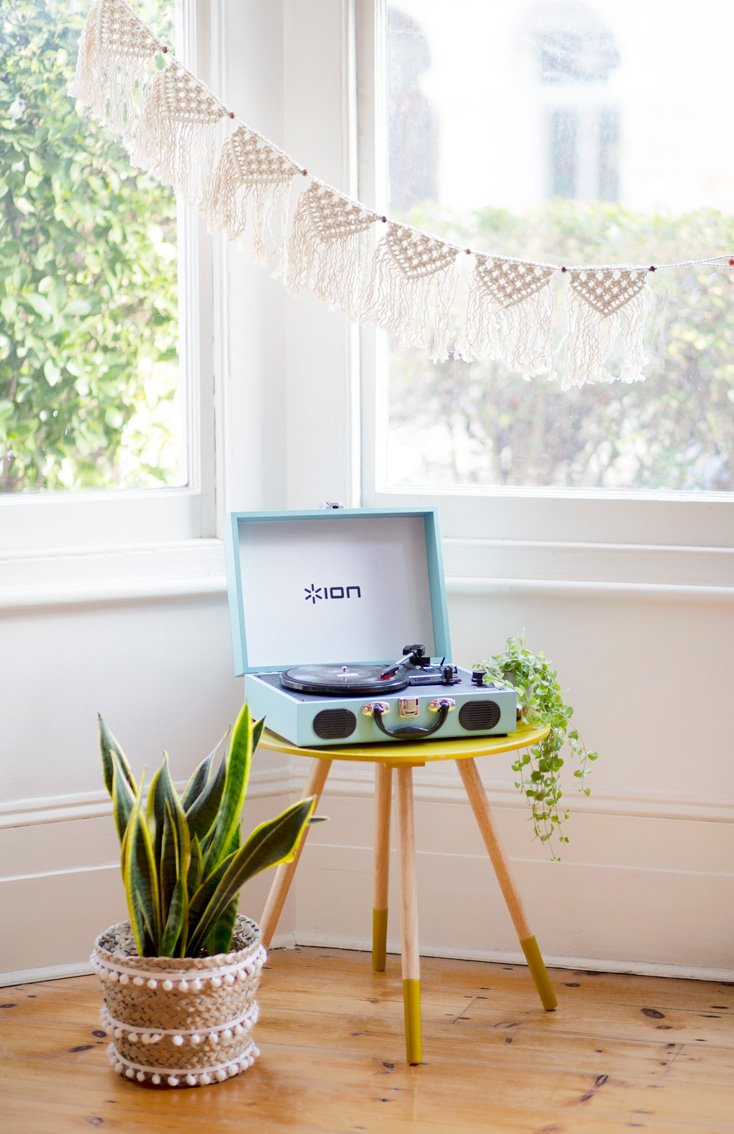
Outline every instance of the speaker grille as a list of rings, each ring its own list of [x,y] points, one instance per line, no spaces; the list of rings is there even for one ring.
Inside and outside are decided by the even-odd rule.
[[[464,703],[459,711],[459,721],[463,728],[474,731],[492,729],[498,722],[502,713],[499,706],[494,700],[485,700],[473,699]]]
[[[345,709],[330,709],[319,712],[314,719],[312,727],[316,735],[322,739],[343,739],[349,737],[356,729],[357,719],[354,713]]]

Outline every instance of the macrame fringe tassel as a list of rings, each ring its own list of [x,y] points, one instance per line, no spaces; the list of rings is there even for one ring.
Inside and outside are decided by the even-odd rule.
[[[264,263],[272,256],[278,265],[284,260],[283,248],[287,223],[289,196],[293,176],[300,171],[297,165],[258,134],[241,124],[222,147],[208,193],[201,205],[212,229],[221,230],[236,244],[242,243],[246,233],[250,236],[252,255],[257,262]]]
[[[89,107],[96,118],[104,122],[110,130],[130,147],[134,146],[142,110],[157,72],[154,62],[156,55],[164,49],[162,44],[135,15],[122,0],[98,0],[91,7],[81,36],[75,78],[69,89],[69,94]]]
[[[485,357],[502,361],[510,370],[517,371],[527,378],[550,371],[552,347],[551,323],[554,299],[549,284],[554,270],[543,266],[478,256],[469,284],[464,332],[456,353],[467,361]]]
[[[452,338],[451,317],[456,285],[456,248],[402,225],[390,224],[387,233],[379,243],[374,254],[372,276],[361,304],[363,318],[369,318],[389,332],[398,335],[402,342],[428,349],[433,362],[445,361],[448,357]]]
[[[611,296],[608,286],[600,291],[600,286],[606,284],[612,273],[602,269],[595,272],[583,271],[573,273],[568,304],[568,333],[566,338],[564,365],[561,381],[562,388],[567,389],[591,383],[618,381],[629,383],[643,381],[645,377],[643,370],[646,361],[644,339],[647,316],[651,306],[651,294],[645,286],[647,273],[615,269],[618,296]],[[606,365],[610,352],[615,349],[619,359],[615,374]]]
[[[361,300],[374,246],[373,227],[378,219],[376,214],[362,207],[320,182],[314,181],[299,200],[288,245],[286,283],[293,293],[306,287],[317,297],[344,311],[354,320],[362,315]]]
[[[226,110],[189,72],[172,60],[157,76],[141,112],[141,118],[134,144],[130,148],[132,160],[175,188],[189,202],[199,204],[207,196],[219,140],[219,124],[228,117]]]

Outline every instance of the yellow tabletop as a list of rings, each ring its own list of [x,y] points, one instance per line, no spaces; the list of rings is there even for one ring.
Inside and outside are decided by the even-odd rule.
[[[421,766],[428,762],[443,760],[457,760],[496,755],[530,746],[544,739],[550,731],[549,725],[535,727],[521,722],[516,730],[506,736],[484,736],[429,740],[414,742],[397,742],[312,748],[299,747],[266,729],[261,736],[260,745],[266,749],[281,751],[289,754],[328,760],[339,760],[380,763],[392,766]]]

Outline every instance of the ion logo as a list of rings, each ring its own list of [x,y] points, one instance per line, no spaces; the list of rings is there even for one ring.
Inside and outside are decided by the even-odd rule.
[[[304,588],[306,601],[311,601],[314,606],[319,601],[332,599],[337,600],[353,598],[361,598],[361,588],[357,585],[346,586],[316,587],[313,583],[308,587]]]

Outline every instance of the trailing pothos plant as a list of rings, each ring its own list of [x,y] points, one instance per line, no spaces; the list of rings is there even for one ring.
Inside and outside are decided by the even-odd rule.
[[[570,725],[573,708],[566,703],[556,670],[544,654],[531,652],[523,636],[508,637],[503,651],[479,663],[475,668],[485,670],[485,683],[491,682],[503,688],[513,688],[517,694],[519,715],[529,724],[535,726],[550,725],[550,730],[546,738],[519,753],[511,768],[520,776],[515,786],[523,792],[530,806],[534,837],[547,844],[553,859],[559,859],[557,847],[570,841],[563,828],[569,812],[560,804],[563,795],[560,774],[566,748],[577,765],[572,774],[579,782],[579,789],[585,796],[591,794],[585,782],[599,753],[586,748],[577,730]]]
[[[113,803],[113,814],[121,845],[121,866],[132,933],[140,956],[191,957],[230,951],[241,886],[257,873],[292,858],[311,819],[316,797],[303,798],[276,817],[257,826],[243,843],[239,831],[253,751],[257,745],[264,721],[253,721],[247,705],[242,706],[223,759],[215,761],[221,743],[198,765],[182,792],[177,792],[171,777],[167,752],[152,778],[145,801],[143,779],[136,783],[125,755],[100,716],[99,735],[104,781]]]

